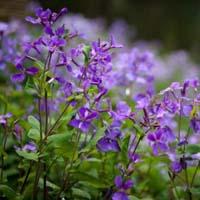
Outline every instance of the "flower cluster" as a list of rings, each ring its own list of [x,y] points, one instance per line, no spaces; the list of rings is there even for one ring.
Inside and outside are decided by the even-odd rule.
[[[200,186],[197,179],[200,162],[199,154],[200,128],[200,82],[198,78],[187,79],[182,83],[177,81],[172,83],[166,88],[157,93],[160,88],[156,81],[158,74],[154,72],[160,63],[156,51],[136,45],[132,48],[120,51],[114,51],[123,48],[115,41],[112,35],[108,42],[96,37],[104,28],[95,26],[93,34],[83,37],[89,30],[80,32],[84,24],[90,29],[94,26],[91,20],[87,23],[84,19],[73,27],[66,21],[78,18],[66,17],[67,9],[63,8],[60,12],[56,13],[48,9],[37,8],[35,13],[36,17],[27,16],[26,21],[42,29],[37,29],[38,37],[26,33],[25,28],[23,37],[17,37],[19,31],[11,31],[11,24],[0,24],[1,49],[0,54],[0,69],[5,70],[10,62],[16,67],[11,70],[13,74],[7,71],[13,84],[0,95],[0,124],[1,152],[0,178],[3,188],[0,187],[0,198],[37,199],[42,196],[46,199],[100,199],[127,200],[137,197],[145,199],[145,195],[153,196],[158,193],[159,198],[166,199],[169,191],[170,199],[192,199],[192,195],[197,195],[194,188]],[[118,26],[128,28],[123,22],[111,26],[110,32],[119,30],[117,37],[122,40],[124,32]],[[152,181],[155,185],[161,182],[168,186],[171,182],[170,188],[159,186],[151,187]],[[168,60],[174,67],[177,57],[169,56]],[[17,34],[12,39],[13,32]],[[16,185],[17,191],[12,190]],[[183,194],[179,196],[179,189]],[[23,103],[21,99],[27,99]],[[95,41],[90,39],[95,37]],[[9,180],[13,180],[12,185]]]

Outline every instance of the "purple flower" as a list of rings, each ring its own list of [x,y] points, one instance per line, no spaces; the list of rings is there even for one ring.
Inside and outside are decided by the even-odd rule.
[[[26,144],[22,147],[22,150],[26,151],[35,152],[37,151],[37,148],[35,144],[36,143],[30,142]]]
[[[121,125],[121,122],[119,121],[116,121],[112,122],[111,126],[105,131],[105,135],[108,137],[113,139],[120,138],[120,137],[122,134],[120,129]]]
[[[168,150],[168,139],[166,135],[164,135],[168,130],[166,131],[161,128],[159,128],[153,133],[149,133],[147,137],[150,142],[151,142],[153,150],[154,155],[158,155],[159,151],[163,151],[164,152]],[[169,132],[168,134],[170,134]],[[170,139],[171,141],[171,138]]]
[[[7,119],[11,117],[13,115],[10,113],[8,113],[4,115],[0,115],[0,124],[5,125],[6,125],[7,121]]]
[[[180,173],[182,170],[183,169],[181,163],[176,161],[175,161],[171,163],[171,167],[172,171],[176,173]]]
[[[122,176],[116,176],[114,181],[115,183],[115,185],[118,191],[113,194],[112,199],[113,200],[127,200],[129,199],[126,193],[126,189],[127,190],[133,187],[133,181],[129,179],[130,180],[123,180]]]
[[[43,40],[43,45],[52,53],[54,52],[61,47],[65,46],[66,44],[66,40],[62,38],[57,36],[58,35],[54,35],[51,37],[43,37],[42,42]]]
[[[183,105],[182,108],[181,113],[184,117],[185,116],[189,117],[191,112],[193,108],[193,105]]]
[[[19,140],[20,141],[22,137],[22,135],[24,131],[22,127],[18,124],[15,124],[14,129],[14,135],[16,136],[17,140]]]
[[[78,113],[75,118],[76,119],[72,119],[69,124],[74,127],[79,129],[84,132],[88,132],[89,129],[92,121],[98,116],[97,112],[94,112],[88,109],[89,108],[81,107],[78,112]]]
[[[118,189],[127,190],[133,187],[133,181],[131,180],[123,180],[122,176],[116,176],[114,181],[116,186]]]
[[[64,14],[66,14],[67,10],[68,9],[64,8],[58,13],[55,13],[50,10],[50,9],[43,10],[42,8],[37,8],[35,14],[36,12],[36,18],[30,17],[31,16],[27,17],[26,16],[26,21],[27,21],[33,24],[41,24],[45,27],[51,25],[56,22],[58,18]]]
[[[127,103],[123,101],[120,101],[117,103],[116,112],[114,116],[117,120],[124,120],[130,117],[131,113],[131,109],[127,104]]]
[[[190,122],[190,126],[193,130],[195,133],[200,133],[200,119],[198,118],[192,118]]]
[[[111,138],[106,136],[102,137],[102,138],[98,140],[97,145],[96,145],[98,150],[102,152],[107,152],[109,151],[118,152],[120,151],[120,147],[117,141],[117,140]]]
[[[129,152],[129,159],[134,163],[135,163],[139,162],[140,158],[140,156],[139,155],[134,153],[134,154],[131,152]]]
[[[118,152],[120,151],[120,147],[117,140],[121,135],[120,126],[121,128],[121,122],[119,121],[114,121],[110,127],[105,131],[105,136],[98,140],[97,145],[96,145],[98,150],[102,152],[107,152],[109,151]]]
[[[112,200],[129,200],[129,199],[126,193],[124,192],[115,192],[112,197]]]
[[[136,108],[141,109],[146,108],[150,103],[150,96],[149,95],[140,93],[140,94],[137,95],[134,99],[136,102],[137,103]]]
[[[26,68],[25,68],[21,66],[19,67],[18,65],[17,68],[22,72],[14,74],[11,76],[11,80],[14,82],[23,82],[26,76],[26,75],[35,76],[39,71],[39,69],[38,68],[33,66]]]

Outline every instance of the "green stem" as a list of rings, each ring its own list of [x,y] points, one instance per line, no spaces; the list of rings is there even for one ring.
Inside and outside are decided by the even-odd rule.
[[[3,151],[1,158],[1,176],[0,174],[1,180],[1,184],[3,182],[3,178],[4,164],[4,155],[3,154],[4,154],[6,150],[6,146],[7,138],[8,137],[7,134],[7,128],[5,125],[4,131],[3,146]]]
[[[192,177],[192,180],[190,185],[192,186],[190,187],[193,187],[194,181],[197,174],[198,170],[200,166],[200,161],[199,161],[197,166],[196,167],[195,171]]]
[[[46,200],[48,199],[48,195],[47,186],[46,181],[47,183],[47,176],[46,169],[47,167],[45,162],[44,161],[43,168],[44,177],[43,180],[43,199]],[[46,88],[45,91],[45,135],[47,135],[48,129],[48,113],[49,115],[48,106],[48,96]]]
[[[66,175],[65,176],[63,183],[63,185],[60,190],[58,194],[56,199],[59,200],[60,196],[63,191],[65,191],[67,184],[70,173],[70,171],[73,166],[75,155],[78,148],[81,135],[81,132],[78,132],[75,145],[74,146],[72,157],[69,168]],[[64,170],[65,172],[65,169]]]
[[[26,174],[24,181],[20,190],[20,194],[22,194],[26,185],[28,178],[30,174],[31,169],[33,164],[33,162],[30,162],[30,165]]]

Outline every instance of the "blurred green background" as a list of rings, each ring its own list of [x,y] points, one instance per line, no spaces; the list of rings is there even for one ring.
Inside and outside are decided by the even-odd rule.
[[[121,18],[125,19],[130,25],[134,25],[137,31],[136,39],[157,40],[161,42],[167,51],[168,50],[185,49],[189,51],[198,59],[198,55],[200,48],[200,0],[165,1],[127,0],[38,0],[42,6],[46,8],[48,7],[54,10],[58,10],[64,6],[69,8],[70,12],[77,13],[81,13],[86,16],[91,18],[102,17],[106,19],[108,25],[116,19]],[[24,9],[25,5],[29,3],[29,0],[9,0],[11,1],[0,0],[0,18],[6,20],[11,16],[16,16],[21,17],[25,14]]]

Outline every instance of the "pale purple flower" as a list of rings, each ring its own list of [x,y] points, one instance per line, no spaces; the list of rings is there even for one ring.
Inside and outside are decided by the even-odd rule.
[[[36,144],[32,142],[29,142],[23,146],[22,149],[23,150],[25,151],[36,152],[37,150]]]
[[[13,115],[10,113],[8,113],[4,115],[0,115],[0,124],[5,125],[6,125],[7,121],[7,119],[8,119]]]

